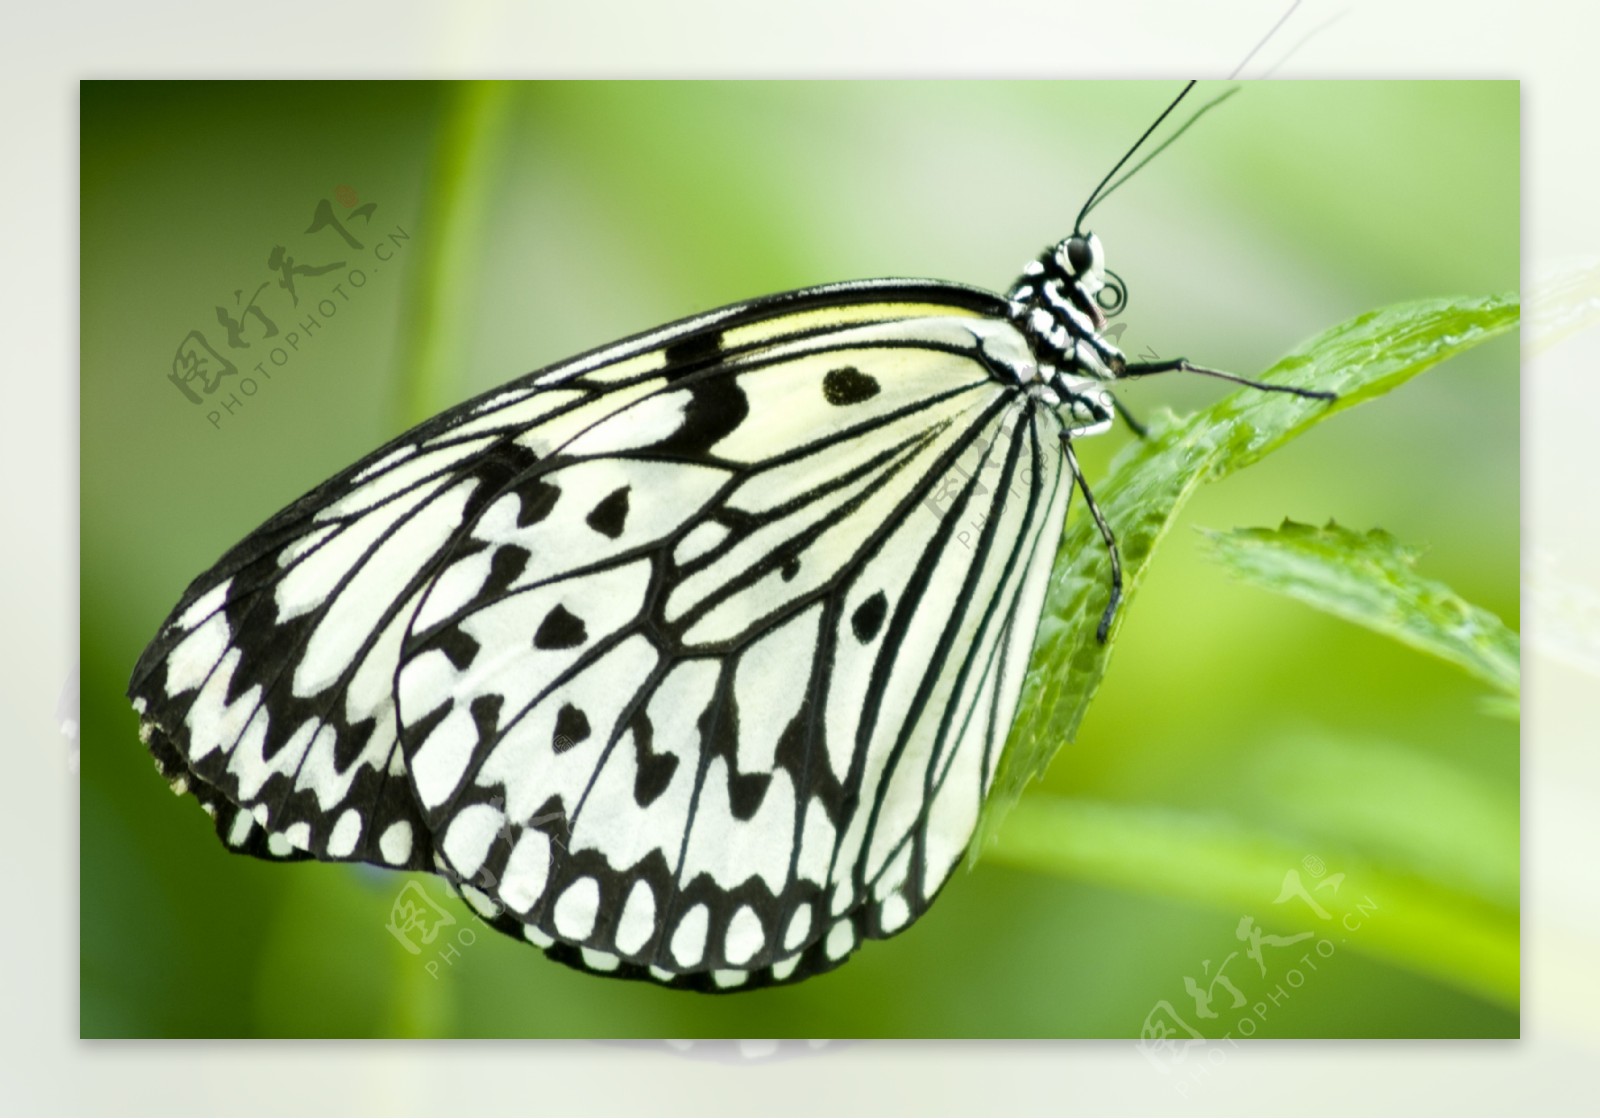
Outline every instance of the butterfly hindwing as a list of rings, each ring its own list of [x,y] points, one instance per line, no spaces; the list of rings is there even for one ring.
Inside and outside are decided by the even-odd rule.
[[[962,287],[884,282],[791,293],[665,328],[518,381],[418,427],[274,517],[193,585],[136,670],[131,690],[168,775],[244,814],[262,830],[246,849],[439,870],[498,926],[577,966],[709,990],[798,979],[838,964],[867,936],[890,936],[923,912],[962,855],[1009,726],[1070,484],[1055,446],[1060,422],[1012,380],[1026,348],[987,296]]]

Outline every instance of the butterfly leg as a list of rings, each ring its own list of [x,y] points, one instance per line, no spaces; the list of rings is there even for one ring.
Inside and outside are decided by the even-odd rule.
[[[1118,415],[1135,435],[1142,440],[1148,438],[1148,428],[1131,413],[1117,398],[1112,397],[1113,406]]]
[[[1330,391],[1305,389],[1293,386],[1268,384],[1223,371],[1196,365],[1183,358],[1155,362],[1125,364],[1114,370],[1118,378],[1146,376],[1175,371],[1187,372],[1213,377],[1268,392],[1281,392],[1308,398],[1326,400],[1337,399],[1338,394]]]
[[[1092,495],[1072,448],[1070,435],[1063,433],[1061,441],[1064,456],[1078,488],[1083,494],[1087,508],[1099,529],[1109,554],[1111,570],[1111,586],[1109,600],[1096,631],[1096,638],[1102,644],[1106,643],[1110,625],[1119,606],[1122,595],[1123,580],[1120,553],[1115,537]]]

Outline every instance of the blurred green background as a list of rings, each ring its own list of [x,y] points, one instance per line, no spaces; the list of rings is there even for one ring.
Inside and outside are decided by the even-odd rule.
[[[894,275],[939,277],[1004,290],[1025,260],[1068,231],[1086,193],[1172,95],[1176,83],[571,83],[484,87],[438,83],[87,83],[82,86],[81,315],[82,562],[81,1033],[99,1036],[1133,1037],[1161,1003],[1211,1037],[1247,1014],[1217,985],[1218,1021],[1200,1022],[1186,979],[1205,989],[1222,969],[1251,1005],[1268,998],[1289,964],[1268,943],[1264,976],[1234,933],[1244,915],[1284,941],[1317,925],[1304,911],[1275,905],[1276,875],[1249,910],[1202,874],[1178,892],[1110,874],[1057,878],[1008,866],[1005,837],[913,927],[830,974],[791,988],[714,999],[581,975],[477,926],[429,879],[419,881],[458,917],[455,954],[410,956],[384,929],[403,877],[334,865],[270,865],[227,855],[192,802],[174,800],[149,763],[122,692],[135,659],[188,581],[267,515],[428,411],[609,339],[757,294],[835,280]],[[1341,889],[1370,895],[1385,938],[1350,932],[1250,1027],[1262,1037],[1517,1036],[1518,724],[1484,712],[1481,686],[1449,666],[1294,603],[1228,582],[1190,528],[1337,521],[1429,546],[1421,571],[1518,626],[1518,358],[1505,337],[1329,424],[1191,502],[1126,619],[1111,672],[1079,735],[1028,796],[1063,796],[1093,812],[1182,821],[1295,855],[1282,869],[1350,871]],[[1250,83],[1096,211],[1092,223],[1131,294],[1122,347],[1253,373],[1320,328],[1399,300],[1518,288],[1519,90],[1515,83]],[[195,329],[239,371],[195,405],[168,378],[176,348]],[[1397,935],[1453,955],[1453,938],[1490,943],[1500,969],[1410,969],[1380,945]],[[1135,413],[1214,400],[1218,386],[1164,377],[1121,393]],[[1404,928],[1418,898],[1444,889],[1468,924]],[[300,268],[343,267],[296,277],[297,307],[268,261],[280,245]],[[1091,480],[1127,435],[1079,444]],[[322,199],[361,249],[312,222]],[[228,348],[218,306],[241,320],[243,349]]]

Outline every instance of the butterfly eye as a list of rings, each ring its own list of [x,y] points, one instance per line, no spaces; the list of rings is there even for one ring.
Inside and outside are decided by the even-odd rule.
[[[1073,275],[1080,276],[1088,274],[1093,266],[1094,256],[1087,237],[1075,236],[1066,241],[1064,246],[1066,261]]]
[[[1104,286],[1095,294],[1096,302],[1104,314],[1109,316],[1117,314],[1124,310],[1127,304],[1127,291],[1125,283],[1114,273],[1106,270]]]

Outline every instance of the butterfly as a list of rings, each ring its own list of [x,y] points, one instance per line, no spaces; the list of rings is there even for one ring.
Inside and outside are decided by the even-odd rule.
[[[417,425],[274,515],[191,584],[136,664],[129,689],[143,739],[172,788],[197,798],[230,849],[268,859],[355,862],[442,875],[489,924],[581,970],[717,993],[797,981],[839,966],[867,939],[893,936],[925,913],[966,851],[1013,718],[1070,497],[1080,491],[1111,553],[1111,588],[1097,635],[1104,641],[1121,597],[1116,542],[1080,471],[1072,443],[1110,428],[1119,409],[1107,386],[1128,378],[1184,369],[1312,397],[1329,394],[1252,382],[1184,361],[1130,362],[1104,333],[1126,292],[1084,220],[1124,164],[1183,99],[1181,93],[1092,193],[1069,236],[1045,249],[1005,295],[947,282],[891,279],[833,284],[773,295],[683,319],[527,375]]]

